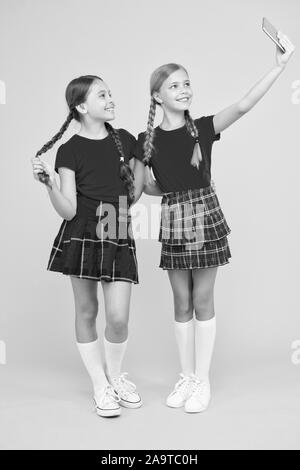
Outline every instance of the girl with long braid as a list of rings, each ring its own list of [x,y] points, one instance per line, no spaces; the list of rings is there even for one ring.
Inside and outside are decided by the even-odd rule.
[[[178,347],[181,366],[180,378],[166,400],[168,406],[177,408],[184,406],[184,410],[191,413],[202,412],[208,407],[211,397],[209,373],[216,332],[216,321],[214,309],[214,286],[218,267],[229,263],[231,255],[227,237],[231,231],[220,205],[211,176],[211,153],[213,142],[220,140],[220,133],[244,115],[262,98],[284,69],[294,50],[294,46],[284,34],[280,39],[286,50],[284,54],[277,45],[276,56],[276,64],[240,101],[214,115],[204,116],[193,120],[189,112],[193,94],[187,70],[181,65],[172,63],[160,66],[151,74],[150,84],[151,102],[146,132],[139,133],[138,140],[134,155],[146,165],[146,184],[143,191],[147,194],[162,196],[159,240],[162,244],[159,268],[167,270],[173,293],[175,316],[175,335]],[[163,119],[159,126],[153,127],[157,105],[163,110]]]
[[[105,417],[119,416],[121,412],[120,405],[130,408],[139,408],[142,402],[134,384],[126,378],[127,372],[121,373],[121,367],[128,340],[128,326],[131,285],[139,283],[135,241],[132,234],[130,208],[135,201],[133,149],[137,140],[125,129],[114,129],[109,122],[115,118],[113,97],[107,85],[99,76],[87,75],[72,80],[65,89],[69,113],[66,120],[58,133],[40,149],[32,160],[34,177],[46,185],[52,205],[63,220],[52,247],[47,269],[70,276],[74,296],[76,341],[80,355],[93,383],[95,408],[98,415]],[[104,368],[96,326],[98,307],[97,286],[101,280],[105,303],[106,325],[104,343],[106,363]],[[80,131],[59,147],[56,155],[55,170],[39,157],[46,152],[61,138],[73,119],[81,124]],[[60,188],[56,183],[55,172],[60,175]],[[137,189],[142,184],[138,180]],[[138,167],[144,166],[138,161]]]

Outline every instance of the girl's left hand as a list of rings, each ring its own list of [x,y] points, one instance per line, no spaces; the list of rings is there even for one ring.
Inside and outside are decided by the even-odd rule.
[[[156,182],[155,179],[153,177],[150,169],[149,166],[146,166],[145,168],[144,183],[146,186],[149,185],[154,185],[154,187]]]
[[[279,40],[279,41],[284,47],[285,48],[285,52],[283,52],[276,44],[276,61],[277,65],[282,66],[284,67],[290,59],[293,53],[294,53],[295,47],[293,44],[286,35],[285,35],[280,31],[279,30],[277,36]]]

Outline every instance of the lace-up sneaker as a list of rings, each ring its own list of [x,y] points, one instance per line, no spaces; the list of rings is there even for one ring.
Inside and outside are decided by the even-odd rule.
[[[119,416],[121,413],[121,409],[119,405],[119,398],[110,384],[108,384],[101,390],[97,396],[94,396],[94,400],[96,413],[100,416],[104,417],[108,417]]]
[[[125,372],[118,377],[112,379],[111,384],[118,396],[120,400],[120,405],[127,408],[139,408],[142,404],[142,400],[140,396],[136,391],[136,385],[132,382],[125,378],[129,373]]]
[[[192,382],[192,378],[191,376],[187,376],[182,373],[180,373],[180,379],[175,385],[174,389],[167,398],[166,402],[167,406],[177,408],[182,407],[187,399],[190,397],[191,393]]]
[[[206,410],[209,404],[211,398],[210,385],[209,381],[200,380],[194,375],[192,382],[192,391],[191,395],[185,404],[185,412],[191,413],[202,412]]]

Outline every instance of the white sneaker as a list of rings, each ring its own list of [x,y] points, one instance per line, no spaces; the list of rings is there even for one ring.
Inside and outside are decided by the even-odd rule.
[[[177,408],[182,407],[187,399],[189,398],[191,394],[192,380],[193,380],[191,376],[187,376],[182,373],[180,373],[180,375],[181,379],[176,383],[174,389],[167,398],[166,402],[167,406]]]
[[[118,396],[110,384],[108,384],[96,395],[94,397],[95,409],[98,415],[104,417],[108,417],[119,416],[121,413],[121,409],[118,403],[120,401]]]
[[[200,380],[194,375],[192,385],[192,391],[191,395],[185,404],[185,411],[189,413],[193,413],[202,412],[206,410],[209,404],[211,397],[210,385],[209,381]]]
[[[112,379],[111,384],[117,394],[119,398],[120,405],[127,408],[139,408],[142,404],[142,400],[140,396],[136,391],[136,385],[132,382],[125,378],[129,373],[125,372],[118,377]]]

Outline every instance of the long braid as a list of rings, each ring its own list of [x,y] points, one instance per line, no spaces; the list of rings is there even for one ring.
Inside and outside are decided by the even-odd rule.
[[[149,163],[153,152],[155,148],[153,144],[155,136],[154,122],[155,118],[156,110],[156,101],[153,95],[151,97],[150,107],[148,117],[147,128],[145,132],[145,137],[143,145],[144,155],[143,163],[147,166],[145,177],[145,183],[148,184],[153,181],[153,179],[150,170]]]
[[[185,121],[188,129],[190,133],[194,138],[198,137],[198,129],[197,129],[193,119],[192,118],[189,112],[189,110],[185,110],[184,113]]]
[[[68,115],[65,121],[58,132],[45,144],[43,146],[36,154],[35,157],[38,157],[52,148],[57,141],[61,138],[68,127],[73,118],[73,110],[71,110]],[[40,173],[38,173],[39,181],[40,181],[45,184],[51,188],[51,186],[49,183],[49,175],[44,171]]]
[[[191,161],[191,164],[199,169],[199,162],[203,161],[204,168],[204,172],[209,179],[208,159],[207,161],[205,150],[203,146],[200,141],[199,136],[198,130],[189,112],[189,110],[185,110],[184,114],[187,128],[190,133],[195,140],[195,144]]]
[[[114,128],[106,121],[105,125],[109,133],[112,137],[120,155],[120,179],[124,182],[128,195],[128,199],[129,207],[134,201],[134,194],[135,190],[134,181],[134,174],[131,169],[129,165],[125,163],[125,156],[122,143],[119,135],[118,131]]]
[[[156,111],[156,101],[154,97],[152,95],[151,100],[150,107],[148,117],[147,128],[145,132],[145,138],[143,146],[145,159],[143,160],[145,164],[149,164],[149,163],[153,149],[154,151],[154,147],[153,143],[155,134],[154,126],[154,122]]]

